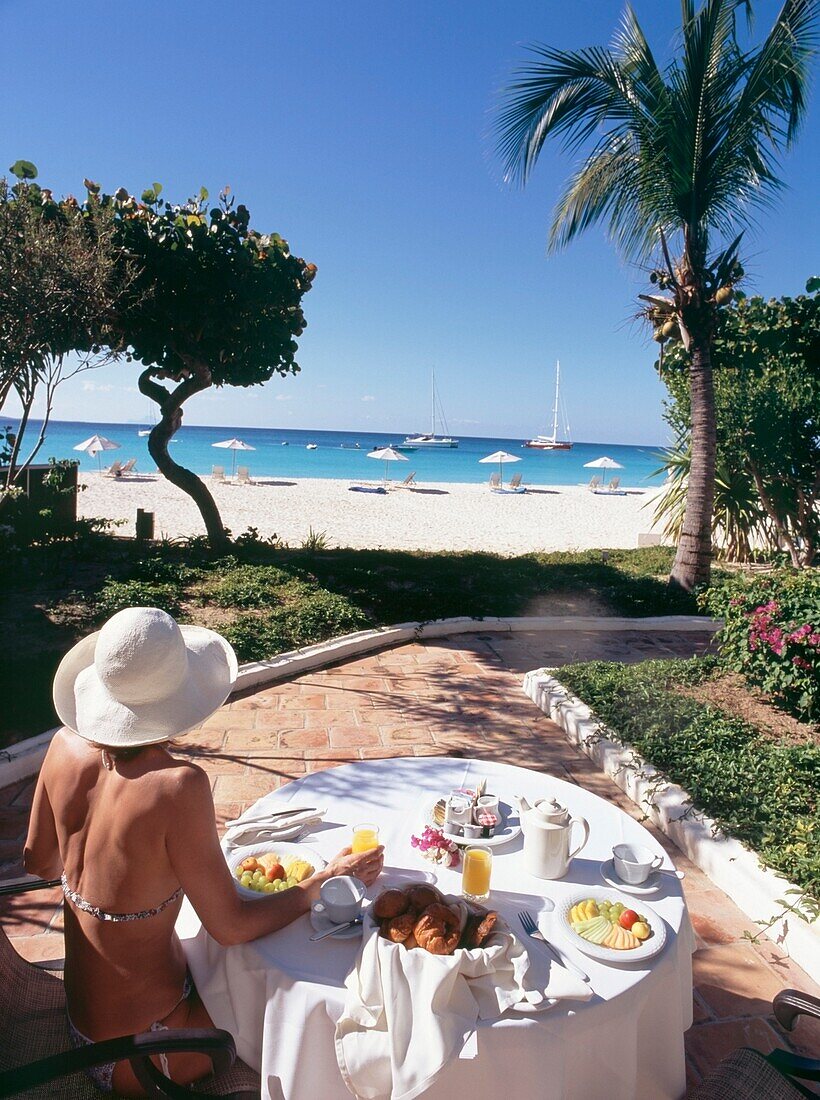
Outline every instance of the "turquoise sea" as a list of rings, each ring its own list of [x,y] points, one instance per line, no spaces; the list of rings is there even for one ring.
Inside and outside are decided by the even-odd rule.
[[[230,472],[233,452],[213,448],[213,444],[236,436],[256,449],[252,452],[237,452],[237,463],[249,466],[252,476],[300,478],[376,479],[382,476],[385,464],[366,458],[368,450],[403,442],[402,433],[308,431],[271,428],[183,426],[180,430],[170,450],[176,461],[199,474],[209,473],[216,462]],[[514,467],[528,484],[567,485],[585,482],[597,471],[583,468],[585,463],[606,454],[624,467],[617,471],[624,486],[637,487],[660,483],[663,479],[651,477],[660,464],[658,447],[579,442],[568,452],[543,452],[522,448],[522,439],[459,436],[458,449],[416,451],[406,455],[408,462],[391,462],[390,475],[393,480],[415,470],[419,482],[477,483],[486,481],[493,467],[479,464],[479,459],[499,449],[521,457]],[[146,425],[118,423],[51,421],[38,461],[79,458],[81,471],[97,470],[97,460],[74,450],[74,446],[96,433],[120,444],[119,450],[101,455],[103,460],[137,458],[137,469],[145,473],[155,468],[147,450],[147,438],[137,434]],[[35,440],[40,424],[32,421],[26,437]],[[307,443],[316,443],[316,449],[306,450]],[[505,477],[514,470],[506,466]]]

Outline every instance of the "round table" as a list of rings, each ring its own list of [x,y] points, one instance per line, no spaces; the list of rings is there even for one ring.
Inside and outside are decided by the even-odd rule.
[[[589,975],[595,995],[589,1002],[561,1001],[549,1010],[530,1017],[511,1012],[492,1022],[480,1021],[475,1038],[424,1095],[431,1100],[460,1096],[480,1100],[505,1096],[622,1100],[673,1100],[685,1094],[683,1033],[692,1023],[692,957],[694,938],[678,878],[661,874],[659,889],[643,898],[667,923],[667,942],[661,954],[643,964],[611,966],[567,949]],[[488,778],[488,789],[510,804],[517,794],[530,800],[552,796],[590,824],[590,839],[562,881],[545,881],[526,874],[521,863],[522,836],[495,850],[491,902],[518,932],[517,910],[543,908],[544,896],[557,903],[580,888],[604,886],[599,870],[616,842],[640,842],[671,861],[645,829],[611,803],[573,784],[530,770],[491,762],[437,757],[411,757],[359,762],[312,774],[264,797],[257,805],[281,809],[284,805],[328,807],[323,824],[299,840],[329,858],[350,842],[351,825],[368,819],[379,823],[385,854],[386,876],[433,873],[444,893],[460,893],[460,872],[426,862],[409,844],[410,835],[422,831],[425,810],[444,792]],[[235,1035],[239,1056],[263,1074],[263,1096],[293,1100],[349,1100],[335,1057],[334,1028],[345,1004],[345,979],[353,968],[361,940],[309,942],[312,927],[307,916],[274,934],[244,945],[223,948],[209,937],[186,900],[177,925],[196,985],[215,1024]],[[529,954],[545,950],[528,940]],[[369,892],[376,895],[385,884],[380,880]]]

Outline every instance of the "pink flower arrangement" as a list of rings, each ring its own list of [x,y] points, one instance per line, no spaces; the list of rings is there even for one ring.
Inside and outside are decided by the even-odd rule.
[[[437,864],[447,867],[457,867],[460,860],[460,853],[457,845],[445,837],[442,832],[427,825],[420,836],[412,835],[410,839],[411,845],[418,850],[423,857]]]

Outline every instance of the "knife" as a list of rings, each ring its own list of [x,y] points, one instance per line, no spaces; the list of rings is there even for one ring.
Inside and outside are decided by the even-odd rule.
[[[250,824],[259,821],[271,820],[275,818],[282,818],[302,813],[315,812],[317,808],[311,807],[300,807],[294,809],[279,811],[261,811],[257,814],[250,816],[245,816],[225,822],[225,828],[230,827],[240,824]]]
[[[353,927],[362,923],[363,917],[360,915],[355,919],[346,923],[336,926],[326,931],[309,936],[309,941],[318,941],[333,935],[339,932]]]

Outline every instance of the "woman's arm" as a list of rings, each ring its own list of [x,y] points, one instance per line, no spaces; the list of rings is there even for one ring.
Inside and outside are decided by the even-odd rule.
[[[220,846],[215,821],[215,811],[207,775],[195,765],[184,765],[177,773],[177,790],[174,796],[166,842],[169,858],[182,886],[208,933],[223,946],[246,942],[279,929],[308,911],[313,901],[317,900],[320,885],[326,878],[339,874],[353,874],[369,885],[378,877],[383,865],[383,849],[354,856],[344,851],[323,870],[293,888],[255,900],[246,900],[239,896]]]
[[[50,746],[38,778],[33,799],[23,857],[24,867],[27,872],[44,879],[50,879],[58,877],[62,874],[63,868],[53,811],[46,787]]]

